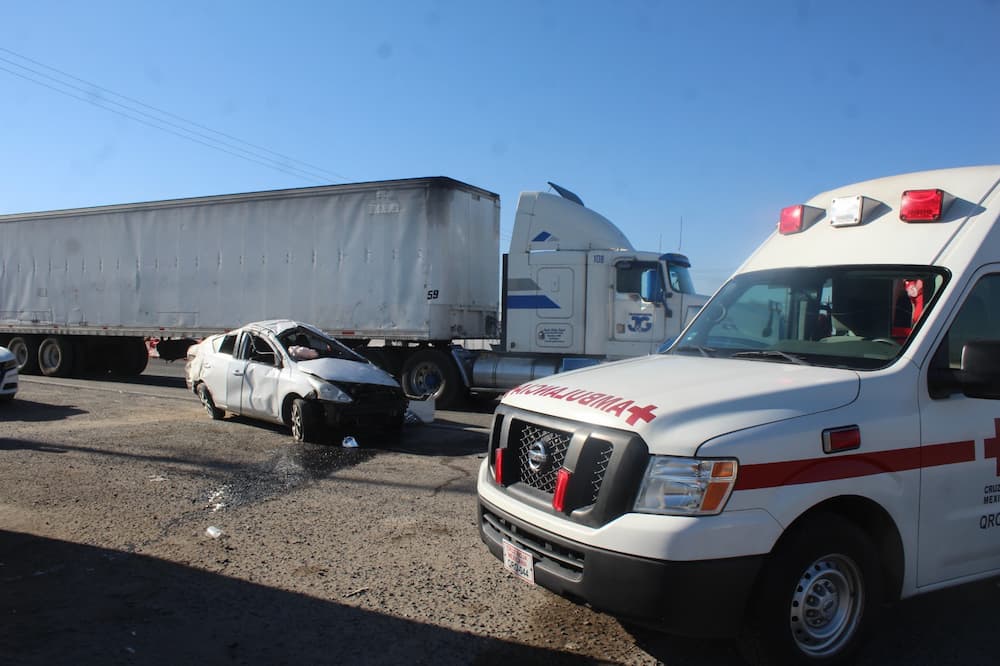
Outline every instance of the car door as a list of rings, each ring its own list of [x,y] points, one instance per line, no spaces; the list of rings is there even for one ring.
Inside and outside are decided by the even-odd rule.
[[[921,391],[921,481],[917,583],[924,586],[1000,569],[1000,401],[968,397],[952,388],[948,378],[961,367],[962,346],[971,339],[1000,340],[1000,264],[978,272],[953,316],[928,368],[928,391]]]
[[[280,399],[278,388],[282,364],[280,355],[275,348],[263,335],[248,331],[245,349],[245,363],[243,370],[241,401],[241,413],[263,419],[275,421],[280,421]]]
[[[229,411],[236,411],[240,405],[230,406],[228,401],[227,390],[230,363],[232,362],[238,336],[235,332],[212,341],[211,346],[203,352],[204,356],[201,363],[200,378],[208,388],[217,407]]]
[[[228,411],[239,414],[244,414],[242,401],[243,389],[243,380],[248,362],[250,334],[247,330],[239,334],[233,354],[227,365],[226,378],[226,388],[225,392]]]

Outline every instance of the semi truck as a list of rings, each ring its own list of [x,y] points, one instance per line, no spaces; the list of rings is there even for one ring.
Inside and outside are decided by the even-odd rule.
[[[502,391],[537,378],[584,365],[650,353],[681,331],[684,323],[707,300],[695,293],[685,255],[637,251],[614,223],[586,207],[577,195],[552,183],[555,192],[523,192],[518,201],[509,253],[499,256],[500,203],[498,194],[448,178],[431,177],[255,192],[0,216],[0,344],[13,350],[21,373],[66,376],[84,372],[138,374],[147,366],[147,340],[154,340],[163,358],[181,358],[192,341],[236,328],[250,321],[280,318],[311,322],[400,377],[407,394],[434,397],[445,407],[469,391]],[[651,301],[639,295],[643,274],[660,286]]]

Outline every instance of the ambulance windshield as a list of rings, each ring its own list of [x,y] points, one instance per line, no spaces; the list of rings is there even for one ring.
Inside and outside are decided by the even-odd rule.
[[[686,333],[667,353],[688,354],[837,367],[864,370],[884,367],[897,358],[929,311],[948,278],[947,271],[927,266],[833,266],[769,270],[738,275],[725,285],[703,309]]]

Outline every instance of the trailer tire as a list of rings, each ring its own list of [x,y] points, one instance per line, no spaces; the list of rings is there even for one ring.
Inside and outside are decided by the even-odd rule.
[[[401,376],[402,387],[407,396],[418,397],[428,395],[434,398],[438,407],[447,408],[457,403],[462,395],[461,381],[453,361],[448,355],[437,349],[421,349],[407,358],[403,365]]]
[[[289,418],[292,436],[295,441],[307,443],[313,443],[317,441],[320,430],[320,424],[316,412],[314,404],[301,398],[295,398],[291,405]]]
[[[149,353],[143,338],[132,337],[123,339],[115,346],[110,359],[110,368],[112,373],[118,375],[126,377],[137,377],[147,368]]]
[[[43,339],[38,348],[38,365],[43,375],[55,377],[67,377],[71,375],[74,369],[75,351],[72,339],[65,336],[51,336]]]
[[[37,374],[39,370],[38,361],[38,346],[37,339],[32,336],[19,336],[11,339],[7,346],[9,350],[13,353],[17,361],[19,374]]]
[[[876,549],[866,534],[856,525],[835,513],[815,517],[777,546],[760,579],[741,642],[741,651],[748,662],[759,665],[788,664],[829,666],[851,662],[863,640],[867,629],[874,623],[882,598],[883,582]]]

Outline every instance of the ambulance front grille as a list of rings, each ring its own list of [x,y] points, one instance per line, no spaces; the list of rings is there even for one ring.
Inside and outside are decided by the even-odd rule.
[[[519,475],[521,482],[546,493],[554,493],[557,470],[563,465],[571,437],[570,433],[545,428],[518,420],[512,425],[520,428],[516,443]],[[533,445],[538,443],[542,445],[547,455],[547,461],[537,469],[532,469],[529,459],[529,451]]]

